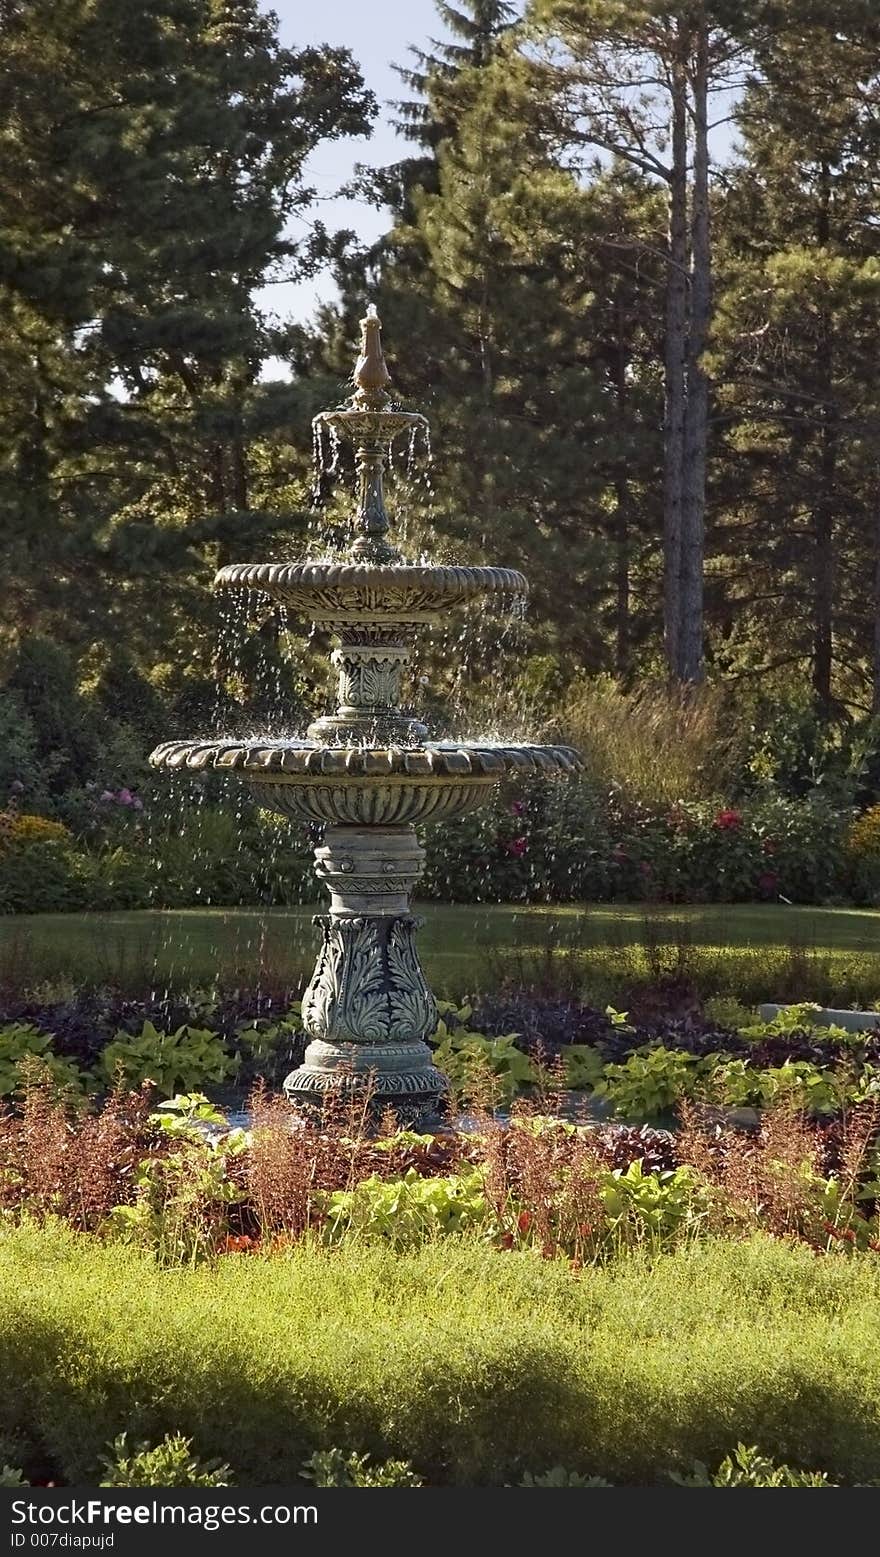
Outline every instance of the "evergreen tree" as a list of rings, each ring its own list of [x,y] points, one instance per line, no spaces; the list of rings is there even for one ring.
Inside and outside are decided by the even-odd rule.
[[[652,361],[660,343],[651,337],[657,280],[633,230],[658,222],[657,204],[644,180],[621,169],[584,187],[560,161],[548,137],[543,102],[533,74],[513,50],[501,49],[494,64],[459,75],[460,100],[468,103],[453,136],[439,143],[436,190],[415,190],[411,223],[399,222],[360,276],[347,275],[343,312],[324,315],[326,362],[342,374],[349,360],[356,318],[368,296],[379,304],[392,354],[400,352],[394,382],[422,402],[429,383],[437,453],[434,500],[429,510],[409,494],[409,536],[437,553],[439,536],[455,553],[520,565],[530,576],[535,600],[530,640],[534,654],[551,654],[570,671],[582,665],[629,670],[634,646],[643,646],[654,601],[642,566],[652,546],[649,517],[659,454],[655,436],[659,382]]]
[[[817,709],[826,718],[838,699],[880,707],[880,632],[878,628],[878,465],[875,452],[880,413],[876,383],[876,343],[880,326],[880,245],[876,225],[880,136],[876,114],[880,23],[874,6],[850,0],[830,12],[819,0],[795,4],[767,5],[756,47],[756,72],[739,111],[744,144],[725,212],[724,284],[715,344],[728,456],[719,488],[726,516],[718,544],[731,652],[760,663],[808,667]]]
[[[251,301],[254,287],[276,275],[301,273],[327,248],[327,236],[317,227],[300,243],[287,236],[289,219],[307,213],[313,196],[304,178],[305,159],[323,138],[364,132],[374,104],[346,50],[281,48],[275,19],[250,0],[7,0],[2,16],[4,158],[0,170],[0,384],[5,414],[2,452],[4,528],[20,606],[7,614],[8,634],[40,627],[82,649],[102,636],[128,645],[146,662],[192,649],[188,613],[206,610],[203,584],[233,538],[278,523],[260,512],[249,468],[251,443],[283,409],[259,384],[260,368],[277,343]]]
[[[558,114],[558,133],[573,163],[585,167],[599,154],[626,163],[664,190],[667,201],[665,316],[664,508],[664,631],[669,674],[687,684],[703,676],[703,571],[710,390],[705,361],[711,315],[712,259],[709,200],[709,104],[713,94],[732,89],[750,31],[750,6],[733,6],[725,0],[689,0],[674,8],[659,0],[532,0],[527,16],[527,46],[547,98]]]

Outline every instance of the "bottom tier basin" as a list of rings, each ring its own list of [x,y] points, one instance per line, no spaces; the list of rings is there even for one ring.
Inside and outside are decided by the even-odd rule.
[[[295,820],[345,826],[401,826],[462,815],[484,802],[487,791],[503,780],[520,775],[561,776],[579,771],[583,765],[576,750],[560,745],[428,742],[418,747],[334,747],[303,739],[220,739],[208,741],[176,741],[157,746],[149,759],[154,767],[185,772],[232,771],[257,790],[264,805]]]

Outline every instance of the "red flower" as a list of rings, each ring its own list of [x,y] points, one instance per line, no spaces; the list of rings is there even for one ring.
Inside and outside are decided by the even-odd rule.
[[[526,837],[522,836],[511,840],[507,844],[507,852],[516,858],[520,858],[527,852],[528,846],[528,841]]]
[[[248,1235],[236,1235],[230,1234],[225,1237],[222,1251],[226,1253],[245,1252],[251,1252],[257,1248],[259,1241]]]
[[[520,816],[524,814],[525,808],[524,802],[516,800],[511,803],[510,810],[511,814],[515,816]]]
[[[738,811],[734,809],[722,809],[717,814],[713,821],[713,825],[720,830],[736,830],[740,828],[742,824],[742,814]]]

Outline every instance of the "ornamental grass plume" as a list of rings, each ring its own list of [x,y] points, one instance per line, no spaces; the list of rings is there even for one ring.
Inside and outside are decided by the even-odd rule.
[[[578,1266],[595,1258],[607,1227],[600,1191],[600,1181],[607,1168],[602,1164],[590,1136],[573,1130],[562,1121],[548,1119],[532,1105],[515,1103],[508,1126],[490,1118],[481,1122],[479,1148],[486,1196],[502,1247],[536,1246],[547,1259],[563,1253]]]
[[[242,1160],[242,1174],[254,1220],[264,1236],[298,1238],[321,1218],[325,1192],[352,1189],[371,1174],[391,1179],[415,1165],[420,1172],[448,1172],[458,1159],[457,1154],[438,1154],[434,1162],[428,1149],[420,1153],[406,1148],[391,1151],[383,1146],[383,1139],[392,1141],[399,1130],[392,1112],[387,1110],[376,1131],[370,1106],[373,1093],[371,1087],[334,1098],[313,1118],[294,1114],[284,1095],[270,1092],[260,1080],[248,1101],[252,1121],[250,1145]]]
[[[20,1110],[0,1116],[0,1206],[37,1217],[60,1214],[79,1230],[97,1230],[115,1205],[128,1203],[134,1196],[134,1175],[147,1147],[147,1122],[152,1100],[152,1088],[147,1084],[134,1094],[118,1088],[111,1093],[99,1113],[87,1113],[82,1101],[60,1093],[53,1077],[38,1059],[23,1062],[24,1081]]]
[[[318,1180],[322,1177],[319,1161],[321,1133],[304,1125],[294,1127],[289,1104],[282,1096],[269,1092],[261,1081],[250,1097],[251,1143],[244,1166],[245,1181],[256,1220],[264,1237],[277,1237],[282,1234],[300,1236],[309,1225],[313,1212],[313,1199]]]
[[[678,1109],[682,1127],[678,1139],[679,1161],[695,1169],[705,1183],[713,1190],[708,1213],[711,1225],[718,1231],[749,1233],[759,1228],[781,1237],[809,1235],[818,1215],[817,1189],[822,1161],[820,1133],[790,1098],[782,1097],[763,1110],[757,1132],[752,1135],[722,1124],[692,1104],[682,1103]]]
[[[553,729],[582,752],[589,777],[604,789],[617,788],[629,802],[670,808],[680,801],[709,799],[726,790],[735,769],[735,739],[725,705],[727,693],[721,688],[705,687],[682,694],[659,684],[644,686],[636,693],[624,691],[611,676],[584,677],[576,683]]]

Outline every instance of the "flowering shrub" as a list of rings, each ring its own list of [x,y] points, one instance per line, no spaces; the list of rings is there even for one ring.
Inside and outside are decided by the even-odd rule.
[[[0,816],[0,846],[27,846],[34,843],[51,842],[71,845],[73,841],[70,831],[64,824],[39,815],[25,814],[16,814],[8,810]]]
[[[599,791],[589,779],[556,783],[531,780],[499,792],[484,811],[426,830],[427,862],[419,890],[421,895],[450,902],[751,901],[813,903],[880,900],[880,854],[870,842],[877,824],[870,811],[853,826],[853,811],[832,807],[818,790],[801,800],[775,794],[733,805],[697,800],[657,808],[628,801],[619,791]],[[0,912],[251,904],[282,905],[313,900],[316,890],[311,868],[311,838],[259,813],[239,815],[232,803],[181,807],[165,822],[152,818],[142,798],[130,789],[95,790],[73,833],[61,822],[38,816],[17,816],[10,806],[0,816]]]
[[[735,805],[683,800],[668,808],[636,804],[615,790],[599,792],[591,781],[583,778],[559,784],[528,783],[518,786],[516,798],[503,791],[492,806],[472,817],[432,828],[426,833],[427,868],[419,891],[447,901],[775,901],[780,897],[807,903],[845,900],[851,886],[845,843],[853,812],[830,806],[818,791],[801,800],[772,795]]]
[[[880,803],[869,808],[854,820],[847,837],[847,851],[854,859],[869,856],[880,860]]]
[[[123,787],[117,791],[104,790],[99,797],[102,804],[113,804],[136,811],[144,811],[144,805],[142,799],[127,788]]]
[[[850,890],[855,901],[875,906],[880,902],[880,805],[873,805],[857,817],[850,827],[846,840],[846,853],[850,874]]]
[[[776,796],[736,808],[697,802],[683,803],[663,812],[626,806],[612,799],[609,809],[615,835],[609,858],[612,879],[611,896],[622,900],[689,901],[774,901],[781,897],[797,902],[839,901],[846,891],[844,841],[851,814],[830,807],[815,794],[800,802]]]

